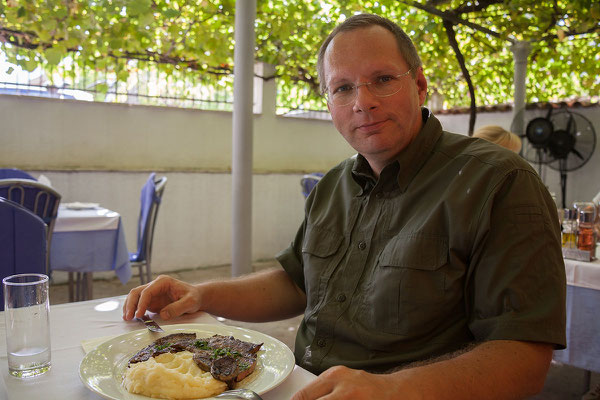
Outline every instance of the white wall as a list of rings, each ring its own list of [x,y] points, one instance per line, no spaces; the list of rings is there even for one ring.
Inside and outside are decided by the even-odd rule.
[[[231,215],[231,113],[116,104],[109,104],[0,95],[0,167],[16,167],[49,177],[53,185],[63,196],[63,201],[95,202],[121,213],[129,247],[134,250],[140,190],[151,170],[169,177],[156,228],[153,270],[163,272],[186,268],[230,263]],[[299,184],[302,174],[307,171],[324,171],[354,153],[337,132],[330,121],[278,117],[274,113],[274,81],[270,80],[263,89],[263,113],[254,116],[254,132],[253,259],[271,258],[291,241],[302,218],[304,201]],[[581,169],[568,174],[567,202],[591,199],[600,189],[600,151],[596,150],[591,160]],[[483,113],[478,115],[477,126],[496,124],[510,129],[512,113]],[[468,129],[468,115],[438,115],[447,130],[463,133]],[[547,184],[560,200],[559,173],[549,168],[544,174]],[[600,108],[573,109],[590,119],[600,135]]]

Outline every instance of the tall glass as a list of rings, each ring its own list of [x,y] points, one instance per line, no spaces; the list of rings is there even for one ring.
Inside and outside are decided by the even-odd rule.
[[[9,372],[13,376],[23,378],[41,375],[51,368],[49,315],[49,298],[48,294],[49,282],[48,276],[36,273],[7,276],[3,281],[6,328],[7,351]]]

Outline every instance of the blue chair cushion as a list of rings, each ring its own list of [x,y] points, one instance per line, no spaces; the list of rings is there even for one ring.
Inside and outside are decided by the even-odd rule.
[[[140,198],[140,213],[138,222],[137,249],[136,251],[130,253],[130,261],[145,261],[144,249],[146,237],[145,232],[148,226],[147,222],[150,215],[151,208],[153,203],[160,203],[160,198],[156,194],[155,173],[151,173],[146,183],[142,188]]]
[[[26,273],[46,273],[46,226],[40,218],[27,209],[18,204],[0,197],[0,244],[0,274],[1,278],[15,274]],[[0,284],[0,300],[3,299],[3,289]],[[0,304],[0,309],[4,308],[2,300]]]

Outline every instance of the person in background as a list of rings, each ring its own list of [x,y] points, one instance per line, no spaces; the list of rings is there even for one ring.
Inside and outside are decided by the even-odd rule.
[[[488,125],[477,129],[473,134],[473,137],[481,138],[506,148],[516,153],[520,153],[522,142],[518,135],[508,131],[499,126],[493,125]]]
[[[541,391],[555,349],[565,348],[565,270],[561,251],[560,230],[553,201],[536,173],[522,158],[484,141],[444,131],[436,117],[423,106],[427,92],[427,81],[417,52],[409,37],[394,22],[372,14],[354,15],[335,28],[322,44],[318,58],[319,79],[335,127],[358,154],[342,162],[323,176],[306,200],[305,217],[290,246],[276,257],[282,267],[234,279],[190,284],[164,275],[130,291],[123,308],[123,319],[130,320],[151,310],[166,320],[201,310],[230,319],[256,322],[287,318],[304,312],[294,349],[297,364],[319,376],[295,395],[292,400],[390,399],[520,399]]]

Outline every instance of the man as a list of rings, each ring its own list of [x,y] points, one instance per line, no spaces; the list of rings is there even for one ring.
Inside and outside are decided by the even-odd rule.
[[[326,173],[306,201],[306,217],[291,245],[277,257],[283,268],[227,281],[191,285],[163,276],[130,292],[123,309],[126,321],[151,309],[166,319],[201,310],[232,319],[260,322],[305,314],[295,344],[296,363],[320,375],[316,380],[296,394],[293,400],[333,399],[510,399],[527,397],[542,389],[554,348],[565,347],[565,280],[557,217],[552,215],[552,201],[536,173],[520,157],[491,144],[443,131],[437,119],[422,107],[428,90],[420,60],[412,43],[396,24],[374,15],[353,16],[336,28],[321,46],[318,65],[320,79],[335,126],[359,154]]]

